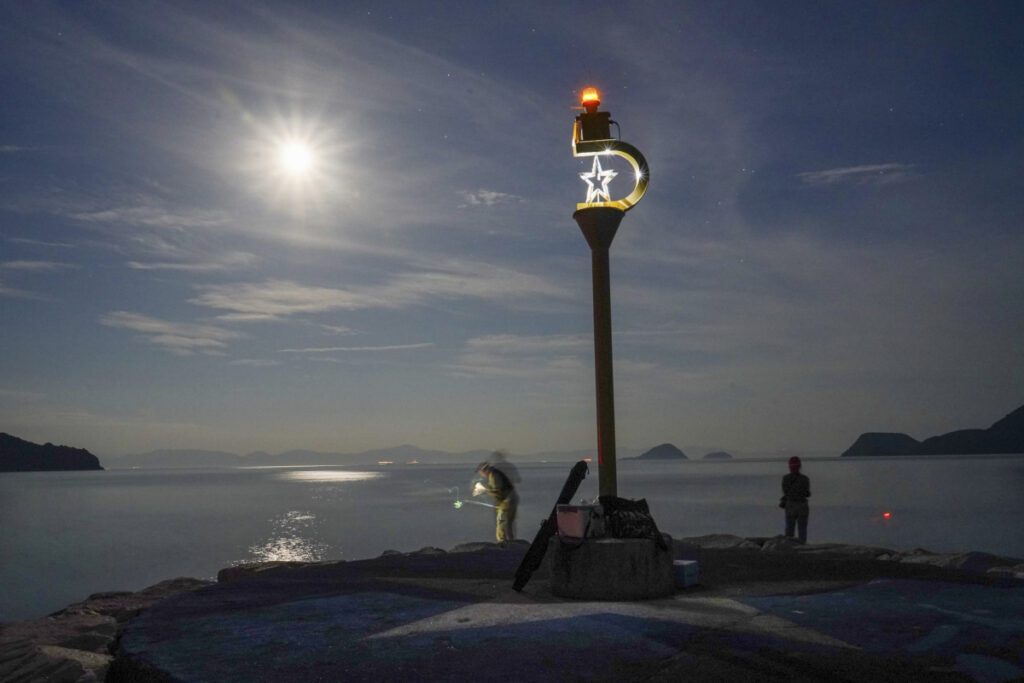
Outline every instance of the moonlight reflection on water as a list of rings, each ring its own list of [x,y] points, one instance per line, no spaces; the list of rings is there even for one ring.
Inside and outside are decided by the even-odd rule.
[[[280,478],[293,481],[322,483],[327,482],[350,482],[363,481],[381,478],[384,473],[377,472],[334,470],[294,470],[279,473]]]
[[[265,543],[251,546],[249,550],[254,560],[259,562],[272,561],[318,561],[324,558],[329,549],[328,545],[317,540],[317,516],[309,511],[292,510],[272,520],[272,529],[271,536]]]

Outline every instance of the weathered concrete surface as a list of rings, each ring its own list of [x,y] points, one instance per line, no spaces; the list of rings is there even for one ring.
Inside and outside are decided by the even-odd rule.
[[[373,560],[254,570],[231,581],[169,598],[128,623],[108,679],[114,681],[509,681],[755,680],[764,681],[1001,681],[1024,675],[1024,586],[1013,578],[966,574],[942,567],[870,559],[868,555],[836,552],[766,552],[752,540],[754,547],[703,548],[693,543],[676,543],[676,556],[700,561],[703,584],[663,599],[638,602],[597,602],[562,600],[551,594],[548,577],[539,572],[521,594],[511,590],[511,578],[525,549],[523,545],[458,553],[429,552],[386,556]]]

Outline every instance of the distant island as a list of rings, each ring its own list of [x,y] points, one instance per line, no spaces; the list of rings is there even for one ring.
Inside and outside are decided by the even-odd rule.
[[[0,472],[53,471],[86,470],[104,470],[97,457],[85,449],[65,446],[56,446],[51,443],[39,445],[5,433],[0,433]]]
[[[963,429],[919,441],[903,433],[870,432],[862,434],[840,457],[900,455],[967,455],[1024,453],[1024,406],[1021,406],[986,429]]]
[[[633,459],[642,460],[688,460],[687,456],[679,449],[675,446],[669,443],[664,443],[648,450]]]
[[[703,460],[724,460],[733,459],[733,457],[730,453],[722,451],[717,451],[715,452],[708,453],[703,456]]]

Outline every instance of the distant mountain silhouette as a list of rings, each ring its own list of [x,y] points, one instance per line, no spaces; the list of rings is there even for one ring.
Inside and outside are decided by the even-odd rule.
[[[633,459],[642,459],[646,460],[663,459],[667,460],[674,459],[687,460],[687,456],[679,449],[675,446],[669,443],[665,443],[652,448]]]
[[[733,457],[730,453],[722,451],[718,451],[714,452],[708,453],[703,456],[703,459],[708,460],[720,460],[733,459]]]
[[[437,450],[429,450],[410,445],[403,445],[390,448],[376,449],[354,453],[322,452],[307,450],[291,450],[276,455],[261,451],[254,451],[246,456],[222,451],[162,449],[139,454],[128,455],[109,462],[109,466],[117,468],[189,468],[267,466],[326,466],[369,465],[384,462],[398,464],[417,463],[459,463],[476,464],[488,458],[493,451],[483,449],[454,453]],[[569,459],[556,457],[556,453],[549,453],[550,459]],[[522,459],[547,459],[523,455]],[[522,458],[514,455],[513,461]]]
[[[85,449],[63,446],[56,446],[51,443],[40,445],[0,432],[0,471],[57,471],[80,470],[104,470],[97,457]]]
[[[853,445],[844,452],[841,456],[884,455],[901,455],[916,454],[921,446],[920,442],[906,434],[900,433],[890,433],[869,432],[860,435]]]
[[[112,467],[127,468],[131,467],[178,468],[207,467],[238,467],[246,464],[246,458],[237,454],[221,451],[193,450],[181,449],[160,449],[144,453],[125,456],[109,463]]]
[[[841,456],[906,455],[963,455],[1024,453],[1024,406],[1020,406],[987,429],[966,429],[928,438],[920,442],[905,434],[899,433],[864,433]]]

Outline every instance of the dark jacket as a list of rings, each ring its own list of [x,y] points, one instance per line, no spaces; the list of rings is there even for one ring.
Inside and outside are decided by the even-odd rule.
[[[791,473],[784,476],[782,480],[782,488],[783,494],[788,503],[806,503],[811,494],[810,487],[809,478],[803,474],[797,473]]]

